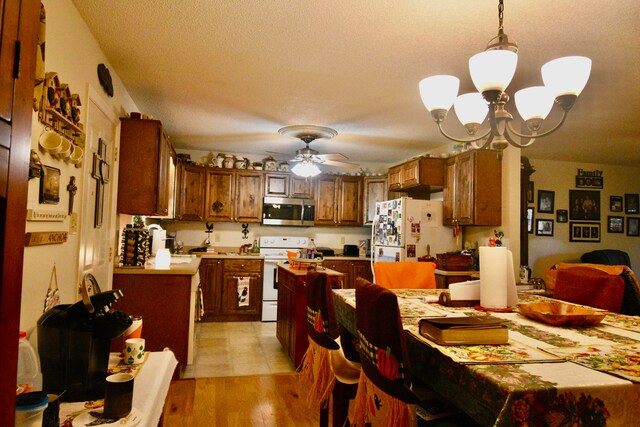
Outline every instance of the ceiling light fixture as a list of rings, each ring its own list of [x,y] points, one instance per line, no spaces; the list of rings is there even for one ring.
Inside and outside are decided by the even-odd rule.
[[[472,81],[479,92],[457,96],[460,82],[457,77],[446,75],[436,75],[425,78],[419,84],[420,94],[423,102],[437,124],[442,135],[451,140],[468,144],[474,149],[491,148],[497,149],[499,158],[508,144],[521,148],[529,146],[539,137],[547,136],[558,129],[564,122],[577,97],[586,85],[591,69],[591,59],[581,56],[572,56],[555,59],[543,65],[541,70],[544,86],[536,86],[523,89],[515,93],[515,101],[516,107],[531,134],[524,134],[516,131],[511,124],[513,116],[504,108],[510,97],[504,92],[514,76],[517,64],[517,44],[509,40],[503,29],[503,0],[499,0],[498,11],[499,24],[498,35],[489,41],[486,50],[469,58],[469,68]],[[452,104],[460,121],[464,126],[470,138],[461,139],[450,136],[442,129],[442,124]],[[552,108],[554,101],[563,109],[562,119],[552,129],[539,133],[542,124]],[[488,114],[490,129],[480,136],[475,136]],[[521,143],[515,141],[513,135],[529,141]]]
[[[321,173],[320,169],[318,167],[313,161],[307,160],[303,160],[295,165],[291,170],[295,174],[302,177],[312,177],[317,175]]]

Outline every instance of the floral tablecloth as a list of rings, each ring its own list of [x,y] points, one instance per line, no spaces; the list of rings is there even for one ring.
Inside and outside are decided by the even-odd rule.
[[[407,290],[396,290],[407,341],[412,375],[448,398],[483,425],[510,426],[627,426],[640,424],[640,326],[640,318],[609,313],[600,324],[592,327],[555,327],[526,318],[517,312],[490,314],[508,320],[510,343],[506,346],[468,346],[442,347],[420,336],[417,326],[420,317],[471,314],[488,314],[469,308],[449,308],[432,302],[440,290]],[[338,320],[352,333],[356,332],[355,293],[353,289],[333,290]],[[520,295],[520,302],[544,301],[549,299],[538,295]]]

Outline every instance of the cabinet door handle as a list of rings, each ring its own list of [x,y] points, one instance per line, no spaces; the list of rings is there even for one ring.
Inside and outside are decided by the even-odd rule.
[[[212,208],[214,212],[218,213],[222,211],[224,205],[219,201],[217,201],[212,204]]]

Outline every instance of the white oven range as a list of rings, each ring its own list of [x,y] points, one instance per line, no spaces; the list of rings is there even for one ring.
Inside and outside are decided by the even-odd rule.
[[[264,258],[263,293],[262,321],[277,321],[277,298],[278,300],[277,287],[278,278],[277,271],[277,262],[287,261],[287,251],[292,251],[309,246],[309,237],[273,236],[262,236],[260,239],[260,253]]]

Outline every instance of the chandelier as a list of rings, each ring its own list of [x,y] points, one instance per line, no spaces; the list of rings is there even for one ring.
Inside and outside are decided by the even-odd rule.
[[[537,138],[546,136],[557,130],[564,122],[577,97],[585,87],[591,71],[591,59],[581,56],[571,56],[555,59],[543,65],[541,69],[544,86],[535,86],[523,89],[515,93],[515,104],[530,133],[520,133],[512,127],[513,116],[504,108],[510,97],[504,92],[514,76],[517,64],[517,44],[509,39],[503,28],[503,0],[499,0],[498,11],[499,24],[497,36],[490,40],[485,50],[469,58],[469,69],[472,80],[478,92],[458,95],[460,80],[454,76],[444,75],[437,75],[424,78],[419,84],[420,95],[425,106],[430,112],[440,131],[446,138],[458,142],[468,144],[474,149],[493,148],[498,150],[498,157],[502,158],[502,151],[510,145],[521,148],[530,146]],[[441,126],[452,104],[459,120],[464,126],[469,137],[465,139],[456,138],[447,134]],[[553,107],[554,101],[563,111],[560,121],[552,128],[540,133],[541,125]],[[478,137],[477,134],[488,115],[489,129]],[[513,136],[520,138],[525,142],[517,142]]]

